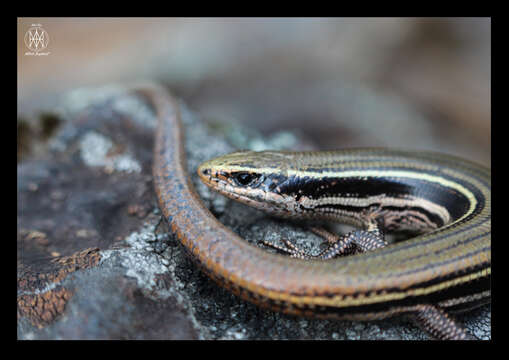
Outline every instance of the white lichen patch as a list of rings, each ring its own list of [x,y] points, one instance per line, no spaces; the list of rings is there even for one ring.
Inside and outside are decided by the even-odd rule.
[[[113,110],[119,113],[124,114],[137,123],[143,126],[151,128],[155,128],[157,122],[153,112],[141,99],[131,95],[133,94],[126,93],[125,96],[120,96],[113,101],[112,106]]]
[[[171,251],[167,250],[160,254],[153,251],[154,243],[158,241],[154,232],[156,224],[145,223],[139,231],[132,233],[125,238],[125,242],[130,248],[116,250],[112,250],[120,256],[122,265],[126,270],[125,275],[136,279],[138,285],[145,293],[145,295],[157,301],[164,300],[170,297],[174,298],[181,306],[187,309],[189,318],[194,325],[195,329],[200,329],[201,333],[206,331],[196,318],[194,309],[185,291],[187,285],[179,281],[175,273],[175,263],[171,258]],[[157,275],[166,274],[173,280],[162,286],[156,283]],[[199,336],[203,339],[208,337],[202,334]],[[111,253],[105,256],[111,256]]]
[[[145,250],[150,247],[149,243],[151,243],[157,240],[154,233],[155,229],[155,225],[149,224],[145,224],[139,232],[134,232],[126,237],[125,241],[131,248],[141,250]]]
[[[74,89],[64,94],[61,103],[57,110],[63,114],[75,114],[84,110],[92,104],[104,103],[113,97],[121,93],[125,92],[125,90],[121,85],[115,84],[109,84],[99,87],[85,87]]]
[[[126,243],[132,248],[122,250],[122,264],[127,270],[126,275],[136,279],[140,288],[150,291],[156,289],[156,275],[166,273],[168,270],[160,255],[153,253],[150,243],[154,241],[155,236],[153,231],[154,225],[146,225],[138,232],[134,232],[125,239]]]
[[[91,130],[84,135],[79,143],[80,154],[83,162],[89,166],[96,167],[103,167],[110,171],[116,171],[132,173],[132,172],[141,173],[141,164],[128,154],[120,154],[110,155],[109,153],[113,148],[114,145],[112,141],[100,133]]]
[[[243,340],[247,338],[247,331],[246,329],[241,327],[242,326],[236,326],[234,327],[226,330],[225,334],[219,339],[222,340]]]
[[[148,291],[152,291],[157,286],[155,281],[156,275],[165,273],[167,270],[165,265],[160,262],[157,255],[144,251],[130,251],[124,254],[122,265],[127,268],[126,276],[132,277],[136,279],[139,287]]]

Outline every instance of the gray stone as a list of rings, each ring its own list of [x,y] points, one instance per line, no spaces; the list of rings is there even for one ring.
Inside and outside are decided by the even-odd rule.
[[[201,272],[169,232],[156,203],[151,174],[154,123],[154,114],[146,104],[125,91],[122,86],[108,86],[98,89],[81,89],[65,99],[54,114],[62,120],[59,130],[47,141],[47,151],[33,161],[28,153],[18,167],[18,339],[332,339],[336,340],[373,339],[429,339],[428,335],[405,319],[399,318],[362,323],[298,318],[268,311],[240,299],[220,287]],[[210,129],[182,103],[182,111],[186,134],[185,148],[188,154],[188,168],[192,181],[203,200],[220,221],[251,243],[260,246],[261,239],[278,243],[284,237],[311,251],[319,251],[320,240],[298,224],[273,218],[212,192],[197,179],[196,168],[202,161],[238,149],[287,148],[298,147],[302,140],[287,132],[272,137],[268,141],[254,131],[226,126]],[[479,339],[491,339],[490,306],[459,317]]]

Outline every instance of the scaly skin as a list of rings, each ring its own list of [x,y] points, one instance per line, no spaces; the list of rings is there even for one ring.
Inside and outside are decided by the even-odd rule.
[[[279,216],[328,219],[351,223],[371,232],[370,224],[376,223],[390,230],[413,228],[424,233],[413,239],[356,255],[341,257],[326,261],[297,259],[269,252],[248,243],[217,221],[203,205],[192,185],[186,171],[182,129],[178,104],[162,89],[156,86],[146,86],[136,90],[146,95],[156,110],[159,121],[155,143],[154,181],[160,207],[173,232],[205,272],[218,283],[240,296],[261,306],[287,313],[322,318],[365,320],[379,319],[401,314],[417,314],[426,329],[436,337],[446,339],[463,339],[469,336],[443,313],[442,309],[459,311],[490,302],[491,242],[491,170],[464,160],[440,154],[418,153],[381,149],[349,150],[323,153],[239,152],[206,162],[199,169],[199,175],[206,184],[225,195]],[[256,173],[257,180],[250,184],[247,180]]]

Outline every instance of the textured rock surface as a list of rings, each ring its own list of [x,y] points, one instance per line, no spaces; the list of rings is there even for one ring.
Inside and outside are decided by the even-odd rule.
[[[228,293],[202,274],[168,231],[157,207],[151,176],[153,136],[155,121],[152,111],[142,99],[128,93],[120,85],[78,90],[68,94],[51,114],[24,120],[19,125],[22,133],[34,135],[22,138],[18,175],[18,338],[23,339],[428,339],[427,335],[405,318],[363,323],[301,319],[263,310]],[[183,115],[187,131],[186,146],[189,170],[195,185],[205,203],[222,222],[255,245],[262,239],[276,242],[283,238],[295,239],[301,246],[316,250],[320,240],[296,224],[270,218],[263,214],[210,192],[195,176],[195,169],[201,161],[240,148],[306,148],[304,141],[288,133],[276,134],[268,140],[242,128],[220,127],[208,128],[184,106]],[[478,338],[490,340],[490,306],[459,317]],[[47,125],[48,118],[53,125],[49,134],[42,136]]]

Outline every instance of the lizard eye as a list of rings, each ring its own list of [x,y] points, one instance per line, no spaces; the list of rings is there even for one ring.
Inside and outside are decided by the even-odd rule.
[[[254,174],[246,172],[240,172],[232,174],[236,183],[241,186],[246,186],[252,184],[260,177],[258,174]]]

